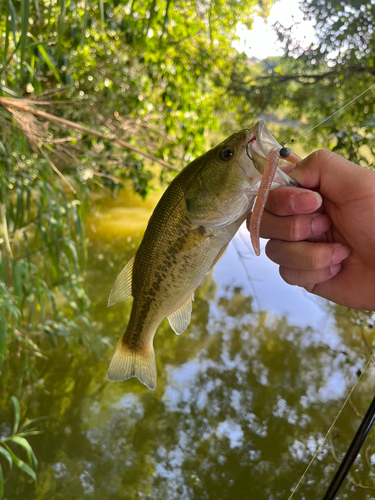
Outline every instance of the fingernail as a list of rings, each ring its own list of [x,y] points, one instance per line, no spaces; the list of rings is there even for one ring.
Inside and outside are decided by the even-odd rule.
[[[319,208],[322,203],[322,199],[320,195],[316,193],[310,191],[305,193],[301,193],[293,196],[291,199],[291,205],[293,209],[297,212],[311,212]]]
[[[315,216],[312,220],[311,225],[311,230],[313,235],[318,235],[328,231],[331,225],[331,221],[329,217],[325,215],[320,215],[320,214]]]
[[[337,264],[330,267],[330,272],[332,276],[336,275],[341,269],[341,264]]]
[[[331,262],[332,266],[333,265],[340,263],[350,255],[350,250],[346,247],[342,245],[338,245],[334,250]]]

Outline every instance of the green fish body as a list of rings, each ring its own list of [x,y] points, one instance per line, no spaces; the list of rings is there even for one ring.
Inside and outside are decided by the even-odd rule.
[[[161,198],[152,215],[138,250],[119,275],[111,292],[108,305],[133,297],[132,311],[125,333],[119,341],[108,371],[108,380],[121,381],[135,376],[150,389],[155,389],[157,376],[153,344],[153,337],[161,321],[166,317],[175,332],[180,335],[190,323],[194,292],[207,274],[224,254],[229,243],[251,210],[258,191],[268,150],[278,144],[261,121],[253,127],[236,133],[185,167],[171,183]],[[277,171],[272,187],[289,184],[289,178],[283,172]]]

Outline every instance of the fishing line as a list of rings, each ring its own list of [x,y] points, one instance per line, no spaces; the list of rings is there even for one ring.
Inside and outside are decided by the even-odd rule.
[[[347,397],[341,407],[333,422],[329,428],[321,443],[318,447],[315,453],[311,459],[302,475],[289,496],[287,500],[291,500],[297,490],[308,472],[311,466],[321,451],[327,439],[338,419],[342,413],[344,408],[348,402],[351,396],[367,369],[373,359],[373,355],[371,355],[366,364],[363,371],[350,391]],[[365,94],[370,91],[375,87],[375,83],[374,83],[361,93],[352,99],[340,108],[323,120],[317,123],[312,127],[307,130],[298,136],[296,140],[297,140],[309,133],[324,123],[354,102]],[[285,147],[285,143],[280,143],[283,147],[282,151]],[[295,143],[295,140],[290,141]]]
[[[348,402],[352,394],[366,371],[368,367],[373,359],[374,355],[372,355],[368,360],[362,372],[355,383],[341,407],[333,422],[329,428],[321,443],[310,461],[301,477],[288,498],[288,500],[291,500],[297,490],[305,477],[312,464],[322,449],[329,435],[341,414],[344,408]]]
[[[362,96],[373,88],[375,87],[375,82],[374,84],[367,88],[367,89],[340,108],[322,121],[321,121],[297,137],[296,141],[297,140],[304,136],[313,130],[327,121],[341,111],[354,102]]]

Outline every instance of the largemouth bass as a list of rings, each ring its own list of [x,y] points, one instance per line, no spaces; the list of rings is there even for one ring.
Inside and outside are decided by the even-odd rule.
[[[257,212],[261,216],[267,195],[266,189],[295,183],[277,167],[280,160],[284,165],[298,161],[298,157],[288,152],[286,160],[280,159],[279,151],[283,149],[260,120],[254,127],[237,132],[215,147],[189,164],[179,173],[166,190],[152,214],[138,250],[118,276],[109,297],[109,306],[131,297],[134,298],[130,317],[125,333],[119,341],[108,370],[108,380],[122,381],[134,376],[150,389],[156,389],[157,375],[153,345],[153,337],[161,321],[167,316],[172,329],[180,335],[190,323],[194,292],[205,276],[223,256],[229,243],[252,209],[256,196],[261,188]],[[264,169],[271,172],[261,186]],[[259,240],[259,222],[255,221],[254,232],[258,231]]]

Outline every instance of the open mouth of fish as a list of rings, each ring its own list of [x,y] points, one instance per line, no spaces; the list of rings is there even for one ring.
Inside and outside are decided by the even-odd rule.
[[[260,182],[255,186],[257,189],[257,197],[251,214],[249,228],[251,240],[256,255],[260,255],[260,245],[259,241],[261,220],[270,190],[280,186],[298,186],[298,183],[285,174],[279,167],[288,166],[299,162],[300,158],[282,145],[276,140],[266,127],[262,120],[256,124],[254,133],[250,140],[246,146],[246,153],[253,162],[254,166],[262,176]]]
[[[254,126],[255,130],[250,140],[246,146],[246,153],[252,160],[259,173],[264,175],[264,170],[266,162],[270,153],[274,148],[278,148],[280,152],[283,149],[284,145],[279,143],[267,128],[262,119]],[[272,188],[287,184],[298,186],[296,182],[283,172],[280,168],[289,166],[294,163],[296,163],[295,158],[301,159],[292,153],[288,159],[280,157],[274,175]]]

